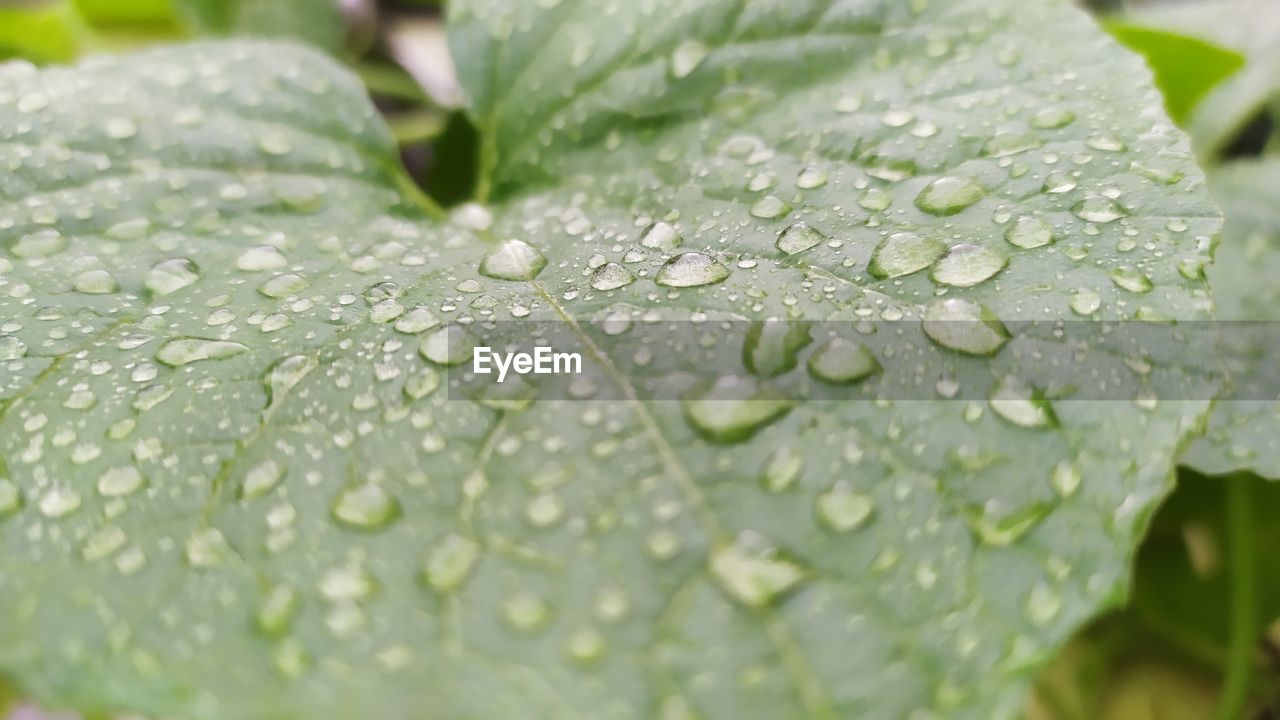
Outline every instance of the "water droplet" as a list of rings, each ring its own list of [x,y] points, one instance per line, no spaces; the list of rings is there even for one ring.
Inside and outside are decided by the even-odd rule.
[[[998,351],[1010,338],[1010,334],[1002,322],[985,306],[958,298],[948,298],[935,303],[926,310],[923,328],[926,335],[933,341],[943,347],[969,355],[991,355]]]
[[[292,355],[284,358],[271,366],[267,373],[265,382],[272,408],[282,401],[285,395],[311,372],[318,367],[318,361],[308,356],[300,355]]]
[[[827,240],[827,236],[806,223],[802,222],[791,225],[783,230],[778,236],[776,243],[777,248],[788,255],[793,255],[810,249]]]
[[[23,506],[23,498],[21,493],[15,484],[9,479],[4,477],[0,477],[0,519],[6,518],[16,513]]]
[[[800,566],[776,554],[749,551],[737,545],[728,545],[713,551],[710,560],[710,572],[721,588],[734,600],[748,607],[760,608],[772,603],[803,580],[805,573]]]
[[[1063,602],[1061,596],[1044,583],[1037,583],[1030,592],[1026,600],[1025,609],[1029,619],[1036,625],[1046,625],[1059,615]]]
[[[278,269],[286,266],[288,262],[284,255],[277,248],[267,245],[260,245],[245,250],[237,259],[237,268],[243,271],[252,272]]]
[[[423,581],[435,591],[444,594],[455,592],[464,584],[479,557],[480,548],[474,541],[456,534],[449,534],[426,557],[422,572]]]
[[[1050,474],[1050,484],[1057,494],[1064,498],[1072,496],[1081,484],[1082,478],[1081,470],[1073,463],[1064,460],[1055,465]]]
[[[920,210],[938,216],[949,216],[957,214],[976,203],[984,197],[985,193],[981,186],[971,179],[955,177],[942,177],[926,186],[916,198],[915,203]]]
[[[701,286],[722,282],[730,276],[731,271],[708,255],[698,252],[686,252],[673,257],[660,268],[655,278],[656,283],[663,286],[681,288]]]
[[[44,493],[38,504],[40,512],[46,517],[53,519],[61,518],[74,512],[81,506],[82,500],[79,494],[68,488],[61,486],[56,486]]]
[[[828,181],[828,174],[826,170],[817,166],[805,166],[798,174],[795,181],[796,187],[802,189],[815,189],[824,186]]]
[[[100,476],[97,485],[97,489],[101,495],[109,497],[117,497],[124,496],[134,493],[146,484],[144,476],[132,464],[109,469]]]
[[[341,524],[347,527],[360,530],[379,530],[390,526],[402,513],[400,502],[379,483],[368,481],[352,487],[347,487],[340,491],[331,508],[331,516]]]
[[[258,292],[267,298],[278,299],[285,298],[296,294],[309,286],[309,282],[302,276],[295,274],[284,274],[273,277],[265,282],[258,288]]]
[[[762,321],[754,321],[749,328],[743,343],[743,357],[746,367],[755,375],[766,377],[774,377],[795,368],[798,362],[798,352],[812,342],[808,327],[801,323],[793,323],[777,318],[769,318]]]
[[[1004,236],[1009,243],[1020,248],[1031,249],[1045,246],[1053,243],[1055,239],[1052,226],[1045,220],[1031,216],[1020,216],[1007,229]]]
[[[749,212],[754,217],[762,219],[776,219],[786,215],[791,211],[790,205],[775,196],[768,195],[758,199],[752,205]]]
[[[566,652],[571,659],[581,664],[592,664],[597,662],[603,657],[605,650],[605,644],[604,639],[599,632],[591,628],[583,628],[575,631],[571,634],[566,644]]]
[[[1061,108],[1048,108],[1040,111],[1032,118],[1031,123],[1032,127],[1039,129],[1059,129],[1072,123],[1076,118],[1075,113],[1069,110]]]
[[[269,590],[260,603],[255,614],[255,625],[264,634],[270,637],[280,637],[286,634],[296,616],[301,603],[297,591],[289,585],[277,584]]]
[[[792,446],[788,444],[780,447],[772,453],[766,461],[761,476],[761,482],[764,487],[771,492],[782,492],[789,488],[800,476],[804,468],[804,457]]]
[[[1002,251],[970,243],[962,243],[951,247],[945,255],[938,260],[929,275],[935,282],[956,287],[972,287],[984,282],[1004,269],[1008,263],[1008,258]]]
[[[154,296],[164,296],[180,290],[193,284],[199,279],[199,271],[196,265],[191,260],[184,258],[173,258],[159,262],[149,270],[145,280],[145,286]]]
[[[480,265],[479,272],[486,276],[500,280],[515,281],[529,280],[537,276],[547,264],[547,260],[539,250],[522,241],[513,239],[503,242],[486,253]]]
[[[68,245],[67,239],[54,229],[45,229],[23,236],[12,246],[11,251],[16,257],[26,259],[46,257],[62,252]]]
[[[641,246],[664,251],[669,251],[683,244],[683,237],[668,223],[659,221],[649,225],[641,232],[640,239]]]
[[[1116,202],[1104,196],[1090,196],[1080,201],[1072,207],[1072,212],[1077,216],[1089,222],[1105,224],[1116,220],[1127,215]]]
[[[989,139],[982,149],[982,155],[988,157],[1004,157],[1017,154],[1041,147],[1044,143],[1037,137],[1029,133],[1003,132],[995,135]]]
[[[941,241],[911,233],[904,232],[894,234],[885,239],[874,249],[867,271],[873,276],[881,279],[896,278],[911,274],[927,268],[947,249]]]
[[[452,323],[433,331],[424,338],[419,347],[419,354],[425,359],[435,364],[447,366],[459,365],[470,360],[474,354],[476,344],[474,339],[464,326]]]
[[[763,389],[753,379],[727,376],[716,379],[714,384],[705,390],[692,395],[683,402],[686,417],[694,428],[705,437],[716,442],[738,442],[749,438],[765,426],[786,414],[792,405],[789,401]]]
[[[28,349],[25,343],[15,336],[7,335],[0,335],[0,361],[4,361],[20,359],[26,355]]]
[[[75,291],[85,294],[110,294],[119,290],[119,285],[115,278],[108,272],[104,270],[90,270],[78,274],[73,281],[73,287]]]
[[[984,544],[995,547],[1003,547],[1011,545],[1022,538],[1048,516],[1054,506],[1046,503],[1033,503],[1024,507],[1008,511],[1001,507],[1000,503],[993,501],[981,508],[967,510],[965,516],[966,523],[977,539]]]
[[[816,349],[809,359],[808,364],[809,371],[816,379],[835,384],[851,384],[860,382],[881,370],[881,366],[873,354],[863,345],[843,338],[833,338]]]
[[[248,471],[245,475],[241,487],[240,497],[244,499],[255,499],[268,493],[281,482],[285,475],[285,469],[280,466],[273,460],[266,460]]]
[[[198,338],[180,338],[169,341],[156,352],[155,360],[172,367],[177,367],[200,361],[211,360],[222,360],[236,356],[248,350],[247,346],[237,342],[213,340]]]
[[[871,516],[874,509],[874,501],[868,495],[852,492],[839,487],[819,496],[816,507],[817,516],[824,525],[835,532],[848,532],[863,526]]]
[[[1090,288],[1078,288],[1071,293],[1069,301],[1069,305],[1072,311],[1081,316],[1087,316],[1092,314],[1100,308],[1101,304],[1101,297],[1098,292]]]
[[[672,76],[677,79],[687,77],[703,63],[709,53],[709,48],[704,44],[696,40],[685,40],[673,50],[670,60],[670,67]]]
[[[533,633],[545,628],[551,620],[551,609],[541,597],[529,591],[518,591],[509,597],[503,605],[503,615],[508,624],[515,630],[525,633]]]
[[[1002,418],[1020,427],[1035,428],[1046,427],[1057,423],[1050,404],[1022,382],[1013,377],[1005,377],[998,385],[992,394],[989,403],[993,411]]]
[[[1123,266],[1114,269],[1109,273],[1109,277],[1116,286],[1133,293],[1147,293],[1154,287],[1149,277],[1141,271],[1131,267]]]
[[[617,289],[629,285],[635,281],[636,277],[632,272],[619,263],[609,262],[596,269],[592,275],[590,281],[591,287],[599,291],[607,291]]]

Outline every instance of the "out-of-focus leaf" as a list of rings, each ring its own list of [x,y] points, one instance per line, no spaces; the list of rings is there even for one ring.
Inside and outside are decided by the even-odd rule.
[[[1152,69],[1158,86],[1164,95],[1166,106],[1173,118],[1181,123],[1210,89],[1242,67],[1245,61],[1242,55],[1206,41],[1178,33],[1141,26],[1121,21],[1112,21],[1105,24],[1105,28],[1124,44],[1143,55]]]
[[[275,37],[299,39],[332,52],[340,51],[345,45],[346,33],[343,14],[338,0],[173,0],[185,17],[193,20],[202,31],[214,34],[259,37]]]
[[[95,24],[110,26],[127,25],[158,26],[171,27],[180,20],[174,6],[175,0],[74,0],[85,18]]]
[[[80,53],[85,43],[85,30],[83,21],[71,0],[52,0],[4,5],[0,3],[0,59],[21,58],[37,62],[60,62],[72,59]]]

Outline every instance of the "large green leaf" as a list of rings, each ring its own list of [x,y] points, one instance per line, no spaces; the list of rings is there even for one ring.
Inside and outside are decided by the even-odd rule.
[[[0,577],[0,668],[36,700],[193,718],[667,718],[1008,717],[1019,710],[1029,678],[1082,621],[1124,597],[1129,555],[1171,476],[1173,455],[1206,411],[1205,402],[962,401],[696,405],[641,401],[474,403],[436,389],[438,321],[591,319],[600,315],[703,321],[774,318],[914,320],[946,298],[982,303],[1007,320],[1205,318],[1208,292],[1192,266],[1219,225],[1185,141],[1164,116],[1145,70],[1063,1],[1018,2],[554,3],[452,3],[454,53],[485,137],[489,208],[468,207],[448,219],[403,191],[390,140],[353,80],[305,50],[257,44],[203,45],[41,73],[14,67],[0,75],[0,156],[15,170],[0,180],[2,363]],[[873,247],[901,231],[1009,257],[995,276],[971,287],[944,288],[922,271],[882,280],[867,272]],[[831,239],[788,256],[777,248],[778,233],[801,219]],[[721,282],[681,289],[655,282],[671,255],[695,251],[676,266]],[[675,249],[639,242],[644,226],[664,220],[684,239]],[[592,277],[601,258],[632,283],[598,291]],[[744,338],[709,330],[707,343],[742,343]]]
[[[200,31],[210,34],[268,37],[286,37],[300,39],[331,51],[341,50],[344,44],[345,29],[340,8],[340,0],[171,0],[178,13],[190,19]]]
[[[1280,403],[1258,399],[1275,395],[1274,381],[1265,369],[1275,350],[1275,321],[1280,318],[1280,290],[1275,281],[1280,268],[1280,172],[1280,159],[1234,162],[1214,172],[1211,186],[1229,218],[1207,274],[1215,289],[1216,314],[1224,322],[1224,345],[1238,361],[1244,363],[1234,400],[1220,403],[1215,408],[1208,433],[1191,447],[1182,462],[1206,474],[1223,474],[1246,469],[1268,478],[1280,479]],[[1231,321],[1249,321],[1250,326]]]

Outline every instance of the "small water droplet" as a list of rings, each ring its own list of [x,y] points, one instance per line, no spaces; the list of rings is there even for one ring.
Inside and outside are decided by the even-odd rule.
[[[280,637],[286,634],[291,626],[301,604],[300,598],[296,590],[289,585],[277,584],[270,589],[261,601],[255,614],[255,625],[264,634],[270,637]]]
[[[455,592],[465,583],[479,557],[480,547],[473,541],[457,534],[450,534],[428,553],[424,562],[422,573],[423,581],[435,591],[444,594]]]
[[[97,489],[101,495],[109,497],[119,497],[131,494],[142,488],[146,483],[144,476],[132,464],[109,469],[100,476],[97,485]]]
[[[818,496],[816,512],[819,519],[825,526],[836,532],[848,532],[863,526],[874,512],[874,501],[867,495],[853,492],[842,488],[837,488]]]
[[[248,471],[245,475],[241,487],[240,497],[244,499],[254,499],[265,495],[278,485],[285,476],[285,470],[273,460],[266,460]]]
[[[503,605],[503,616],[511,628],[523,633],[533,633],[545,628],[551,620],[551,609],[541,597],[529,591],[522,590],[512,594]]]
[[[55,486],[43,494],[38,504],[41,514],[52,519],[61,518],[74,512],[81,506],[82,500],[79,494],[69,488],[62,486]]]

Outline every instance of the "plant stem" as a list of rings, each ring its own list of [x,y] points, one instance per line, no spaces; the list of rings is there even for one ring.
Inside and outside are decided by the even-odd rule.
[[[1257,631],[1256,606],[1257,562],[1254,545],[1254,523],[1250,479],[1246,475],[1240,474],[1225,479],[1225,521],[1231,578],[1231,611],[1228,654],[1217,716],[1218,720],[1238,720],[1243,717],[1248,697]]]

